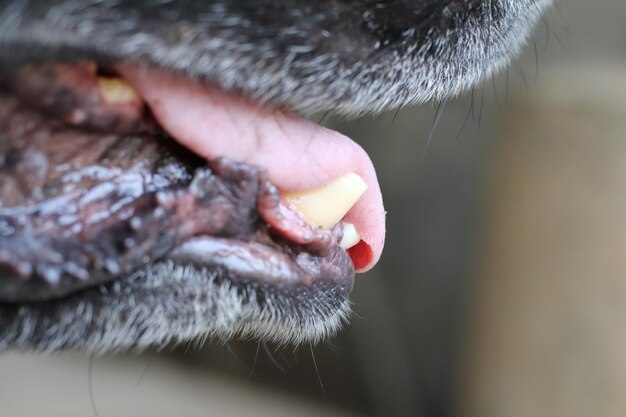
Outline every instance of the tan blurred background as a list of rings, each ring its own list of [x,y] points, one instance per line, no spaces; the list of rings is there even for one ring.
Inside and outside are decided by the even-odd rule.
[[[564,0],[546,16],[525,53],[509,70],[463,97],[447,102],[431,143],[427,144],[437,106],[425,106],[356,121],[324,120],[365,144],[377,167],[388,210],[388,241],[382,262],[373,272],[359,277],[353,297],[355,314],[351,326],[334,340],[314,348],[317,372],[308,346],[296,350],[239,343],[129,356],[95,358],[74,354],[45,357],[12,354],[0,357],[0,416],[304,416],[569,417],[626,415],[626,7],[624,0]]]

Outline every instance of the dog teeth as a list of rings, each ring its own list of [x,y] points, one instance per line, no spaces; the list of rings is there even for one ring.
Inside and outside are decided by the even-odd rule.
[[[354,173],[349,173],[320,188],[303,192],[287,193],[283,195],[288,203],[304,217],[307,221],[316,226],[322,228],[330,228],[337,224],[354,205],[367,189],[367,185],[363,179],[358,175]]]
[[[341,240],[339,246],[345,250],[346,250],[356,245],[360,240],[360,236],[355,227],[353,223],[343,222],[343,235]]]
[[[105,100],[109,103],[141,103],[141,98],[137,92],[130,85],[120,78],[110,77],[105,77],[99,76],[97,80],[100,91]]]

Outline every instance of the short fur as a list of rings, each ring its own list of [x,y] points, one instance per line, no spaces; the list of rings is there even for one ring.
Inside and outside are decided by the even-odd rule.
[[[312,288],[275,288],[260,284],[236,285],[223,273],[163,262],[156,264],[125,279],[59,300],[30,304],[0,306],[0,351],[10,349],[23,349],[45,351],[80,349],[96,352],[107,352],[131,349],[140,350],[150,346],[164,347],[173,343],[212,338],[223,341],[233,338],[255,338],[280,344],[289,343],[317,342],[335,333],[348,318],[350,310],[348,291],[339,287],[331,288],[320,285]]]
[[[449,97],[473,86],[507,64],[519,50],[550,0],[229,0],[127,1],[111,0],[0,0],[0,67],[39,60],[95,59],[102,61],[133,60],[210,80],[229,90],[242,92],[254,99],[302,112],[330,110],[350,116]],[[349,314],[348,292],[342,288],[303,288],[288,291],[252,284],[231,284],[221,271],[202,271],[165,262],[125,279],[54,302],[18,305],[0,305],[0,350],[11,348],[45,350],[73,348],[102,351],[179,342],[198,337],[256,337],[281,343],[317,341],[335,332]]]

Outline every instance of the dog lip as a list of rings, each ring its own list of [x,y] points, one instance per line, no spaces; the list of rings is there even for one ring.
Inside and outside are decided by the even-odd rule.
[[[354,276],[354,268],[348,256],[338,245],[342,232],[340,227],[322,231],[305,222],[282,204],[277,188],[269,181],[263,168],[222,158],[206,161],[162,134],[144,133],[112,133],[72,125],[57,116],[75,107],[60,106],[54,99],[55,94],[15,94],[0,94],[0,127],[4,134],[0,144],[0,170],[5,171],[0,183],[0,262],[0,302],[38,301],[55,299],[120,278],[120,273],[131,273],[157,261],[168,260],[200,269],[221,271],[231,281],[264,283],[270,286],[311,287],[315,285],[337,286],[350,291]],[[44,107],[54,106],[60,113],[51,116],[36,106],[37,97],[51,97]],[[34,162],[42,168],[25,184],[19,173],[32,172]],[[52,76],[49,84],[55,92],[56,78]],[[31,127],[27,133],[23,128],[25,122]]]
[[[138,64],[124,63],[115,66],[116,70],[135,88],[144,99],[162,128],[187,148],[207,159],[224,156],[231,159],[264,167],[268,170],[270,180],[282,191],[289,192],[317,188],[349,172],[354,172],[360,175],[368,185],[367,191],[343,219],[355,225],[362,238],[359,262],[355,263],[358,272],[364,272],[372,268],[380,258],[385,241],[385,215],[380,188],[372,162],[366,152],[355,142],[339,133],[317,125],[303,118],[279,109],[262,106],[236,94],[223,91],[215,86],[159,69]]]
[[[182,95],[182,99],[190,98],[188,105],[191,113],[199,106],[202,112],[206,111],[207,98],[210,104],[217,99],[221,105],[207,108],[216,112],[208,116],[223,118],[228,112],[236,126],[243,129],[239,138],[234,138],[229,130],[233,125],[227,125],[225,130],[220,128],[201,132],[200,142],[188,146],[189,137],[184,135],[177,137],[183,147],[169,140],[170,145],[182,150],[189,158],[188,163],[200,167],[209,164],[221,178],[225,172],[227,178],[231,178],[227,172],[244,165],[261,174],[249,178],[246,173],[242,179],[248,179],[255,183],[259,180],[260,187],[255,211],[266,224],[256,231],[260,231],[261,241],[257,242],[254,230],[243,236],[244,251],[232,252],[228,254],[214,244],[208,245],[209,238],[191,250],[189,244],[175,254],[178,260],[187,256],[187,261],[201,267],[230,269],[229,274],[238,279],[255,281],[254,276],[272,275],[272,267],[259,262],[250,262],[254,257],[253,247],[256,243],[269,243],[269,251],[261,252],[272,256],[287,255],[286,267],[291,271],[273,269],[275,273],[274,282],[289,283],[300,285],[311,285],[311,281],[333,283],[351,289],[355,269],[365,270],[372,266],[380,252],[384,238],[384,215],[377,215],[383,212],[379,188],[371,162],[363,150],[349,139],[337,133],[324,129],[305,120],[286,113],[257,106],[233,95],[205,85],[198,85],[200,89],[199,96],[187,90],[173,91],[173,97],[158,97],[150,96],[154,89],[143,91],[138,87],[140,94],[153,109],[163,110],[158,104],[169,106],[177,103],[177,94]],[[33,119],[41,118],[41,123],[38,128],[47,137],[46,142],[26,142],[38,152],[49,152],[51,167],[67,164],[66,157],[78,164],[69,164],[76,169],[90,161],[81,157],[85,152],[55,153],[55,147],[83,149],[85,144],[98,143],[97,150],[102,142],[96,138],[103,134],[102,139],[110,136],[108,140],[117,142],[116,148],[127,163],[133,164],[146,155],[128,152],[134,146],[130,140],[134,135],[136,140],[152,137],[156,138],[175,122],[179,123],[180,119],[168,112],[156,114],[155,130],[143,130],[144,124],[134,122],[143,120],[143,116],[135,117],[122,110],[110,107],[107,103],[96,101],[92,102],[93,94],[98,95],[98,85],[92,82],[96,74],[80,63],[66,64],[49,63],[48,65],[17,68],[7,75],[16,82],[2,85],[15,95],[11,99],[26,113],[32,113]],[[352,257],[352,263],[347,253],[336,246],[341,236],[341,231],[321,231],[307,223],[299,224],[300,216],[290,216],[288,208],[282,204],[276,186],[285,191],[300,191],[299,187],[308,188],[318,185],[315,181],[322,182],[332,178],[335,172],[343,174],[342,170],[359,173],[374,193],[366,194],[344,219],[356,225],[363,239],[359,247],[365,246],[367,256]],[[64,269],[74,264],[63,257],[58,261],[52,260],[53,271],[65,271],[67,276],[56,278],[49,274],[45,276],[38,269],[36,273],[20,273],[16,267],[17,263],[6,256],[2,258],[9,276],[26,278],[37,277],[20,287],[5,293],[19,293],[30,299],[63,295],[100,282],[106,282],[123,270],[127,272],[140,265],[132,254],[126,253],[133,262],[120,266],[110,262],[111,267],[95,280],[76,275],[77,268]],[[158,245],[160,252],[153,255],[153,261],[165,254],[163,250],[169,253],[193,234],[219,237],[220,233],[206,232],[210,225],[199,225],[206,214],[197,213],[188,215],[189,202],[198,201],[200,210],[210,209],[203,206],[204,192],[199,188],[197,196],[190,187],[191,194],[175,197],[171,206],[157,194],[158,206],[167,206],[182,223],[166,232],[176,231],[178,237],[170,249]],[[231,152],[249,144],[250,139],[257,140],[252,152],[234,163]],[[84,272],[91,268],[88,264],[91,259],[125,259],[122,253],[108,253],[107,257],[89,257],[77,260],[76,266],[84,265]],[[90,116],[86,125],[72,117],[75,109],[86,111]],[[102,250],[110,239],[104,237],[91,240],[95,235],[91,232],[89,241]],[[20,207],[30,199],[35,203],[41,198],[29,193],[28,188],[24,192],[25,202],[15,201]],[[96,151],[94,163],[115,166],[117,160],[106,158],[99,161]],[[100,117],[102,108],[113,112],[114,118]],[[10,256],[19,245],[6,240]],[[38,265],[38,254],[21,254]],[[162,83],[155,89],[167,92],[172,84]],[[61,247],[68,238],[64,237],[52,246],[63,251]],[[39,293],[27,295],[29,290],[42,283]],[[45,186],[51,178],[44,173],[41,180]],[[264,238],[261,229],[270,231],[269,240]],[[110,222],[101,226],[107,230],[116,225]],[[232,161],[225,164],[215,163],[218,158]],[[239,268],[242,262],[248,263],[248,270]],[[174,110],[174,114],[185,115],[186,111]],[[225,263],[214,257],[216,253],[225,259]],[[84,81],[77,86],[71,81],[76,79]],[[120,120],[128,120],[129,124],[112,123]],[[374,216],[368,216],[367,209],[374,209]],[[290,188],[289,181],[295,181],[295,188]],[[256,118],[251,119],[250,111],[255,111]],[[16,118],[6,113],[9,122]],[[85,250],[78,248],[77,252],[79,257]],[[176,81],[184,83],[194,81],[183,79]],[[208,99],[204,93],[208,91],[213,93]],[[192,118],[192,124],[204,121]],[[56,195],[57,191],[52,191],[46,198]],[[7,138],[9,142],[20,139],[17,135],[13,139]],[[82,239],[76,231],[77,244]],[[142,146],[153,146],[142,140]],[[157,169],[157,164],[152,168],[146,166],[142,169]],[[152,120],[150,114],[143,114],[147,119]],[[181,129],[174,128],[173,132],[180,133]],[[109,126],[114,126],[114,131],[109,132]],[[89,213],[89,207],[85,207],[85,214]],[[239,212],[239,208],[233,207],[233,211]],[[220,153],[219,145],[225,149]],[[54,281],[63,280],[62,285]],[[366,210],[358,209],[361,204]],[[155,219],[161,218],[154,212]],[[128,81],[133,82],[129,77],[124,77]],[[254,135],[249,135],[251,127]],[[245,244],[253,244],[248,249]],[[263,170],[259,166],[267,169],[268,173]],[[118,116],[116,110],[122,111]],[[271,242],[277,236],[277,241]],[[227,170],[222,171],[219,166]],[[46,237],[45,233],[39,237]]]
[[[339,286],[351,292],[354,280],[354,270],[349,256],[336,245],[330,247],[325,259],[303,251],[294,256],[288,254],[278,249],[259,242],[246,242],[210,236],[199,236],[190,239],[180,245],[168,255],[169,259],[180,265],[192,264],[204,269],[208,266],[229,271],[230,281],[251,282],[285,287],[293,285],[311,287],[315,283],[325,282],[330,286]]]

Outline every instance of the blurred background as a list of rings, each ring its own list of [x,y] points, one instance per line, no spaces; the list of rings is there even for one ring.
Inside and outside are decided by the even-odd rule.
[[[333,340],[315,347],[279,348],[254,342],[184,347],[168,351],[110,357],[65,354],[46,357],[11,354],[0,358],[0,415],[13,416],[266,416],[426,416],[529,417],[626,416],[626,263],[626,1],[563,0],[545,16],[524,54],[505,72],[457,99],[348,122],[321,116],[322,122],[361,142],[375,161],[388,210],[387,246],[381,262],[372,272],[358,277],[353,297],[355,313],[351,325]],[[433,128],[438,108],[441,117]]]

